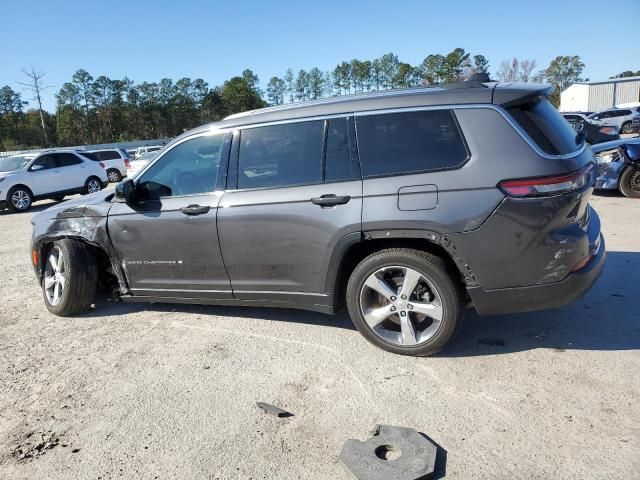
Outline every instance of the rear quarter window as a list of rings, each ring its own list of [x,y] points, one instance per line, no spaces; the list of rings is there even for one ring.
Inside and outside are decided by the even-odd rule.
[[[430,110],[424,111],[406,112],[357,116],[356,127],[362,172],[364,177],[370,177],[440,170],[456,168],[465,163],[469,155],[463,137],[451,110]]]
[[[547,154],[560,155],[571,153],[577,150],[582,143],[577,136],[575,131],[546,98],[539,98],[533,101],[507,108],[507,112],[538,147]]]

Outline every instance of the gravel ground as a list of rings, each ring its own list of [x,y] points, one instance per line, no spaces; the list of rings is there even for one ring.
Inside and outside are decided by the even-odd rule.
[[[220,307],[104,304],[80,318],[56,318],[46,311],[29,262],[30,214],[0,214],[0,423],[0,478],[5,479],[275,479],[347,479],[352,477],[337,459],[343,442],[349,438],[366,439],[376,422],[412,427],[430,436],[440,446],[438,470],[448,478],[546,478],[569,479],[600,478],[638,479],[640,468],[640,326],[637,302],[640,297],[640,202],[608,194],[592,201],[601,216],[609,253],[605,271],[595,287],[580,302],[551,312],[480,318],[469,312],[458,339],[440,356],[420,359],[397,356],[374,348],[360,337],[344,312],[335,317],[300,311]],[[295,414],[289,418],[270,417],[255,406],[256,401],[270,402]]]

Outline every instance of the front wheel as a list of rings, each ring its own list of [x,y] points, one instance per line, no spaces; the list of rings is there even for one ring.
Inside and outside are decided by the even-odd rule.
[[[85,194],[89,194],[98,192],[102,190],[102,183],[100,179],[96,177],[91,177],[86,181],[84,190]]]
[[[620,177],[619,186],[620,192],[624,195],[631,198],[640,198],[640,166],[630,166],[625,169]]]
[[[64,239],[55,242],[48,252],[45,263],[42,285],[43,295],[47,309],[52,313],[59,316],[70,316],[85,312],[90,308],[95,296],[97,284],[97,266],[95,256],[88,245],[76,240]]]
[[[19,185],[13,187],[9,189],[6,200],[7,206],[11,211],[16,212],[24,212],[30,209],[32,205],[33,201],[33,197],[31,193],[28,188]]]
[[[400,248],[380,250],[367,257],[358,264],[352,273],[347,286],[346,301],[351,319],[358,330],[368,341],[385,350],[399,354],[417,356],[426,356],[436,353],[452,338],[461,325],[463,306],[463,294],[459,283],[454,279],[442,258],[419,250]]]

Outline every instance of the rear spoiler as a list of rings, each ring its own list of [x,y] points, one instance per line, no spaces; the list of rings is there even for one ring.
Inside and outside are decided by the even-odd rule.
[[[501,107],[506,108],[521,104],[526,103],[540,97],[548,96],[551,92],[553,87],[545,84],[523,83],[498,83],[493,87],[492,103]]]

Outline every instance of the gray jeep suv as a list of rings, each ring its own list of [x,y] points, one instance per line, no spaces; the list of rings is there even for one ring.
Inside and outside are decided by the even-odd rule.
[[[32,261],[48,310],[58,315],[77,315],[91,307],[98,285],[110,287],[124,302],[158,302],[289,307],[332,313],[345,304],[355,325],[367,340],[386,350],[406,355],[428,355],[440,350],[460,326],[464,308],[474,308],[481,315],[512,313],[557,307],[577,299],[592,286],[603,266],[605,253],[598,216],[588,204],[594,185],[592,152],[547,100],[548,86],[467,82],[447,87],[419,88],[329,99],[241,113],[185,133],[170,144],[134,179],[121,182],[114,192],[105,192],[51,208],[33,217]]]

